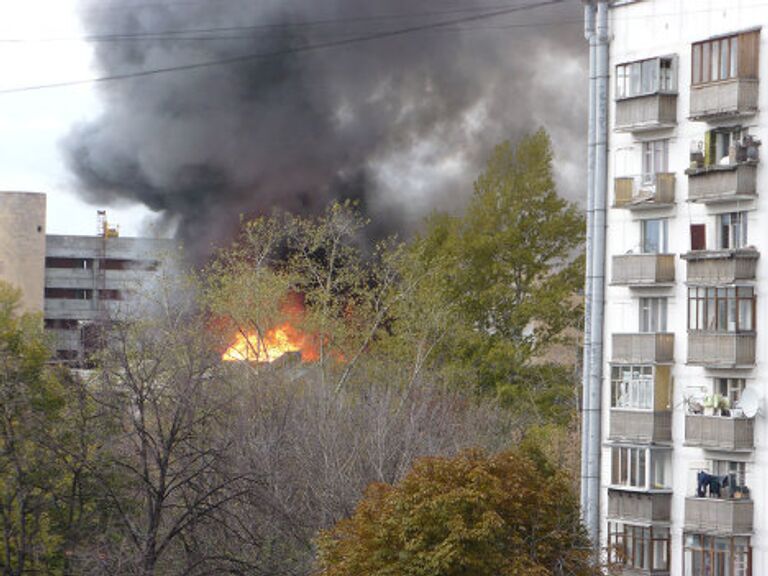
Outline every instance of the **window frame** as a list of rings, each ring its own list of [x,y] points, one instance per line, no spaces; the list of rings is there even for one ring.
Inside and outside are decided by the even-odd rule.
[[[671,551],[670,527],[662,526],[643,526],[620,522],[608,522],[608,548],[609,562],[619,564],[625,567],[648,571],[669,571]],[[656,553],[659,549],[662,553],[662,561],[658,563]],[[643,553],[639,559],[637,553],[641,548]],[[642,542],[642,547],[637,546],[638,542]],[[630,546],[626,547],[629,541]]]
[[[658,94],[677,94],[677,80],[678,68],[676,55],[664,55],[620,63],[615,66],[615,99],[618,101]],[[662,65],[663,62],[669,65]]]
[[[667,471],[670,467],[669,456],[669,451],[661,449],[656,449],[646,446],[615,445],[611,447],[611,478],[610,487],[618,489],[625,489],[645,491],[656,490],[667,491],[671,489]],[[659,476],[663,482],[655,482]]]
[[[656,184],[656,175],[669,172],[669,139],[657,139],[642,142],[642,164],[641,181],[643,186],[652,186]]]
[[[756,317],[756,296],[754,287],[741,285],[723,287],[701,286],[688,286],[688,331],[696,331],[718,333],[755,333]]]
[[[612,365],[610,374],[611,378],[611,408],[649,412],[654,411],[655,401],[656,370],[652,364],[639,365]],[[631,377],[627,380],[623,377],[628,371]]]
[[[649,218],[640,221],[641,235],[641,253],[646,254],[668,254],[669,229],[669,218]],[[648,242],[649,238],[648,231],[648,224],[652,222],[658,223],[658,238],[656,239],[657,251],[648,250]]]
[[[663,333],[667,332],[668,316],[668,297],[638,297],[639,316],[638,329],[639,333]]]
[[[752,549],[750,536],[719,536],[697,533],[685,532],[683,536],[683,575],[688,576],[698,576],[702,571],[693,572],[696,565],[691,555],[696,554],[700,555],[699,567],[703,568],[710,567],[709,573],[714,573],[716,563],[718,559],[722,562],[724,554],[717,544],[727,543],[727,562],[724,566],[726,569],[725,573],[735,576],[752,576]],[[739,553],[746,562],[746,568],[736,573],[736,557],[734,552],[740,544],[742,548]],[[697,539],[697,544],[693,543],[693,539]]]
[[[736,211],[717,214],[717,241],[718,249],[725,250],[733,250],[742,249],[749,245],[748,238],[748,229],[749,211]],[[727,223],[723,221],[727,219]]]
[[[754,29],[715,37],[692,43],[690,60],[691,70],[690,80],[693,87],[703,86],[740,79],[757,79],[759,70],[759,42],[760,29]]]

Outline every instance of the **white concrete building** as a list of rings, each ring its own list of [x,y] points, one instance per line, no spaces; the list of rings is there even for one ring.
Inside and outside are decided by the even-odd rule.
[[[610,13],[609,196],[602,402],[601,543],[628,574],[756,576],[768,574],[768,266],[768,150],[758,144],[768,140],[768,2],[759,0],[643,0],[612,2]]]

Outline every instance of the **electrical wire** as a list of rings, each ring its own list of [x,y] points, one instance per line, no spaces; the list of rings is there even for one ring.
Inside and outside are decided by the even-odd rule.
[[[277,57],[323,50],[409,35],[415,33],[468,22],[478,21],[499,16],[553,5],[561,4],[566,0],[542,0],[535,3],[517,6],[500,10],[418,25],[359,36],[352,37],[268,52],[244,55],[205,61],[109,75],[93,78],[19,87],[0,90],[0,95],[101,83],[160,75],[174,72],[191,71],[220,66],[224,66]]]
[[[187,39],[189,34],[206,34],[193,39],[228,39],[233,37],[227,36],[216,37],[212,34],[224,32],[238,32],[275,31],[280,32],[286,29],[297,29],[344,24],[386,22],[405,19],[424,18],[454,14],[491,12],[495,11],[525,9],[530,5],[517,3],[480,6],[418,12],[409,12],[374,15],[274,23],[207,28],[196,28],[177,30],[164,30],[148,32],[95,34],[81,36],[32,38],[0,38],[0,43],[31,43],[76,41],[81,42],[104,42],[134,40],[172,40],[178,38]],[[254,38],[249,35],[241,38]]]

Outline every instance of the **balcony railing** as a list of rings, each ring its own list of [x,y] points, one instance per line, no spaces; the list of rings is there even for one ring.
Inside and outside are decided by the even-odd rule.
[[[748,498],[728,498],[724,499],[701,497],[688,497],[685,501],[685,530],[695,532],[721,535],[748,534],[753,531],[753,512],[754,508],[753,501]]]
[[[687,414],[685,420],[685,445],[695,446],[707,449],[733,451],[751,451],[754,446],[754,422],[752,418],[738,417],[714,416],[695,414]]]
[[[688,331],[688,355],[687,360],[688,364],[716,368],[735,368],[752,366],[755,362],[755,344],[756,338],[754,333],[732,333],[722,332]]]
[[[613,441],[622,441],[644,443],[670,443],[672,439],[672,413],[668,411],[646,411],[618,408],[611,408],[609,426],[609,439]]]
[[[647,523],[654,522],[670,522],[671,494],[664,492],[635,492],[608,488],[608,518],[622,521]]]
[[[756,180],[756,162],[746,162],[732,165],[717,165],[704,168],[698,168],[685,170],[688,177],[688,198],[690,202],[712,203],[728,201],[754,199],[757,193]]]
[[[613,363],[632,364],[671,363],[674,359],[674,333],[614,333],[612,337],[612,359]]]
[[[754,249],[738,249],[734,250],[693,251],[683,255],[682,258],[687,261],[687,281],[691,284],[719,285],[728,284],[743,280],[755,280],[757,261],[760,253]]]
[[[674,127],[677,122],[677,94],[662,94],[658,93],[616,100],[615,121],[614,127],[616,131],[624,131],[635,132]]]
[[[612,261],[612,283],[616,285],[637,286],[668,285],[675,282],[675,254],[622,254],[613,256]]]
[[[690,91],[690,110],[689,117],[694,120],[713,119],[734,116],[743,116],[753,114],[758,110],[758,80],[734,78],[727,80],[700,85],[692,85]]]
[[[675,202],[675,173],[656,173],[645,176],[631,176],[615,177],[614,182],[614,207],[619,208],[626,208],[632,210],[637,210],[670,206]]]

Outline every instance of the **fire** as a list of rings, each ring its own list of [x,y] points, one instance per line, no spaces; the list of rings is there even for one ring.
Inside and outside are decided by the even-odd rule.
[[[291,319],[268,330],[260,337],[257,332],[239,333],[235,337],[234,341],[222,355],[223,361],[273,362],[287,353],[300,352],[302,362],[313,362],[319,360],[319,354],[316,343],[316,339],[312,334],[308,334],[297,328],[294,324],[298,323],[305,310],[300,296],[291,295],[285,299],[280,310]]]
[[[223,361],[239,361],[272,362],[289,352],[301,352],[302,362],[310,362],[318,360],[318,352],[311,341],[312,339],[289,323],[285,323],[267,331],[261,339],[256,333],[238,334],[235,341],[225,352],[222,356]]]

